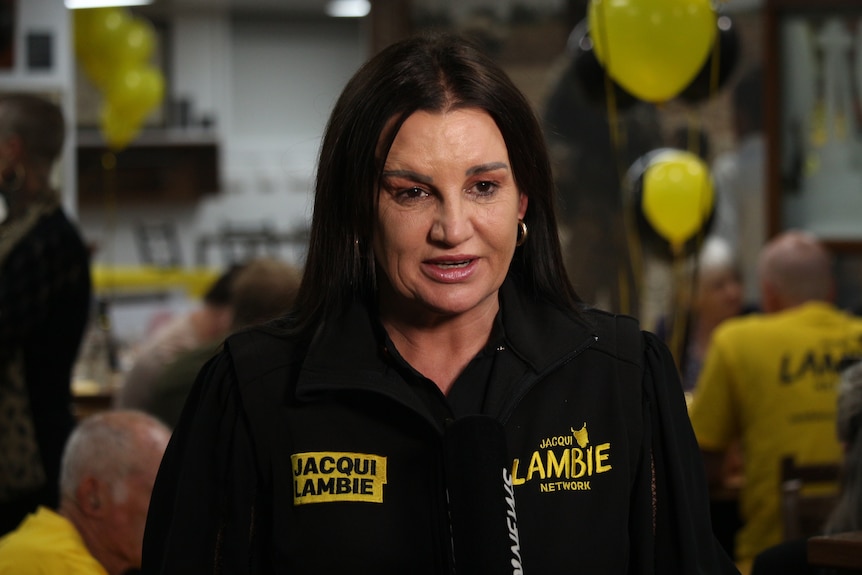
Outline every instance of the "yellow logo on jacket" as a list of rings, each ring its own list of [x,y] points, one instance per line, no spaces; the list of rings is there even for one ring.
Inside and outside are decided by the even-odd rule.
[[[512,469],[512,479],[515,487],[533,481],[539,481],[540,492],[546,493],[560,491],[591,491],[591,480],[595,475],[605,473],[613,469],[610,460],[610,443],[590,445],[586,422],[580,429],[570,428],[570,434],[547,437],[539,441],[539,449],[533,452],[525,469],[521,469],[521,460],[514,459]]]
[[[353,501],[377,503],[383,503],[383,487],[387,482],[387,458],[379,455],[345,452],[306,452],[291,455],[294,487],[294,505],[343,501]]]

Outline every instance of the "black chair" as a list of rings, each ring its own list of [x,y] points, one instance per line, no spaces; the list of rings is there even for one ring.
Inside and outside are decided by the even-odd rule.
[[[134,228],[136,244],[143,264],[164,268],[176,268],[182,266],[182,259],[180,241],[176,227],[173,222],[138,222]]]
[[[838,499],[840,468],[839,464],[822,464],[800,465],[796,463],[793,457],[786,457],[782,460],[781,475],[781,500],[784,541],[814,536],[822,532],[822,528]],[[810,487],[818,487],[813,493]]]

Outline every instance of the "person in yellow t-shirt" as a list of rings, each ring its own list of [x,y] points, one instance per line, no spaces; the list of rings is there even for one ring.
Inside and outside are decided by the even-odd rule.
[[[841,449],[835,435],[838,366],[843,358],[862,354],[862,319],[838,310],[833,303],[835,291],[831,255],[816,238],[801,231],[788,231],[776,237],[762,249],[758,262],[763,313],[728,320],[716,330],[701,373],[690,410],[690,418],[705,461],[709,482],[720,482],[724,451],[737,439],[741,441],[744,460],[744,481],[740,495],[740,512],[743,522],[736,541],[736,560],[744,574],[757,553],[782,541],[780,506],[780,464],[783,457],[792,456],[801,464],[841,461]]]
[[[170,430],[157,419],[137,411],[118,410],[99,413],[84,420],[75,428],[64,449],[60,482],[60,504],[57,512],[44,506],[27,516],[16,529],[0,539],[0,574],[33,575],[48,573],[55,575],[119,575],[140,568],[143,533],[151,491],[160,462],[170,436]]]

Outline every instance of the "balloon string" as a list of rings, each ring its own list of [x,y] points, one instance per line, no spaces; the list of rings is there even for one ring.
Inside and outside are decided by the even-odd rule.
[[[642,247],[640,241],[640,237],[637,231],[634,215],[634,208],[632,200],[630,198],[623,201],[623,224],[629,256],[628,260],[632,279],[633,293],[629,295],[626,301],[632,300],[632,308],[639,303],[639,296],[642,292],[643,272]],[[626,195],[631,196],[630,191],[626,190]],[[622,313],[629,313],[626,309]],[[621,286],[623,280],[620,279]]]
[[[683,243],[676,243],[671,246],[673,257],[672,271],[674,291],[672,304],[671,321],[671,335],[669,345],[673,356],[681,373],[683,368],[682,361],[686,344],[686,337],[692,317],[691,312],[691,304],[698,287],[698,272],[700,265],[701,250],[706,234],[706,219],[693,237],[695,245],[691,259],[691,265],[687,273],[686,258]],[[709,183],[709,173],[700,183],[699,204],[700,213],[705,219],[708,212],[710,198],[707,192]]]
[[[671,246],[673,257],[672,266],[673,286],[674,286],[672,302],[671,323],[671,334],[669,347],[678,369],[682,374],[682,359],[686,342],[686,336],[689,321],[688,304],[691,300],[690,294],[686,294],[686,288],[693,285],[694,276],[686,277],[686,259],[682,244],[675,244]]]
[[[116,204],[116,191],[117,187],[116,180],[116,156],[112,151],[107,151],[102,155],[101,162],[103,170],[103,195],[105,219],[105,239],[102,244],[107,244],[107,253],[104,261],[109,270],[114,265],[114,251],[117,215]],[[113,274],[107,273],[106,293],[113,293]]]
[[[630,191],[626,189],[626,167],[623,162],[623,149],[627,140],[627,135],[624,124],[620,121],[616,103],[614,85],[606,71],[605,76],[605,89],[607,96],[608,125],[617,169],[618,181],[620,182],[619,193],[623,195],[621,204],[622,208],[623,228],[626,248],[628,253],[628,267],[622,259],[617,271],[620,312],[624,314],[630,314],[637,309],[639,295],[642,291],[643,263],[641,257],[641,248],[633,214],[633,208],[630,198]],[[633,289],[629,290],[630,282]]]
[[[690,112],[687,115],[688,118],[687,145],[688,150],[694,154],[700,157],[702,152],[700,144],[701,144],[699,134],[701,130],[701,123],[697,115]]]
[[[597,4],[602,25],[596,32],[600,35],[601,44],[604,48],[604,84],[609,134],[616,162],[621,194],[624,194],[623,203],[623,223],[629,266],[622,264],[618,267],[617,276],[621,313],[629,314],[637,308],[639,295],[642,291],[643,264],[641,258],[641,248],[632,212],[631,201],[626,200],[625,178],[626,168],[623,162],[622,146],[627,137],[619,117],[614,83],[609,73],[611,66],[610,44],[607,35],[607,19],[604,1],[594,0]],[[630,273],[633,294],[628,290]]]
[[[711,173],[708,166],[705,166],[706,173],[704,178],[699,182],[698,199],[698,215],[702,222],[694,236],[695,242],[695,263],[697,263],[697,257],[707,235],[707,226],[709,215],[716,207],[715,188],[712,194],[708,194],[708,186],[710,185]],[[699,114],[689,113],[688,121],[690,126],[689,135],[689,141],[694,143],[692,152],[700,157],[700,138],[696,136],[701,130],[702,122]],[[702,161],[707,162],[706,157]]]
[[[716,32],[714,40],[712,53],[713,55],[710,73],[710,79],[709,96],[710,98],[718,92],[719,87],[720,75],[721,51],[720,46],[721,32],[719,28]],[[718,0],[718,7],[714,8],[716,13],[720,11],[720,8],[729,0]]]
[[[698,249],[695,253],[696,259],[707,234],[707,225],[711,211],[717,217],[719,216],[718,211],[716,193],[716,189],[711,183],[711,173],[708,167],[705,176],[700,182],[699,199],[700,197],[700,212],[703,223],[699,226]],[[710,185],[712,188],[712,194],[708,193]]]
[[[605,47],[604,61],[604,75],[603,75],[607,114],[611,141],[615,152],[619,155],[621,134],[619,129],[618,114],[614,84],[609,72],[611,68],[610,46],[607,34],[607,26],[604,2],[598,0],[598,4],[600,12],[600,17],[603,23],[598,32],[601,37],[601,45]]]
[[[693,238],[695,241],[695,254],[698,253],[707,234],[706,226],[711,208],[709,204],[710,200],[707,187],[711,176],[708,166],[706,168],[706,176],[701,180],[698,192],[698,214],[702,219],[702,223],[699,227]],[[701,116],[694,112],[689,112],[687,116],[687,121],[689,126],[688,133],[688,145],[689,151],[700,157],[705,150],[701,150],[701,144],[699,136],[702,125]],[[702,161],[707,162],[706,157]],[[713,205],[716,199],[713,197]],[[712,191],[714,196],[715,190]]]
[[[716,29],[716,32],[713,44],[711,69],[710,70],[709,97],[713,96],[717,93],[719,85],[720,65],[721,50],[720,49],[720,31]]]

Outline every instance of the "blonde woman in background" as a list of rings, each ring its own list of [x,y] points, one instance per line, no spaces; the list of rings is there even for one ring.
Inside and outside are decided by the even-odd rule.
[[[715,328],[726,319],[740,315],[744,312],[743,297],[743,285],[738,264],[729,244],[720,237],[710,237],[704,243],[696,264],[697,269],[690,303],[683,327],[684,344],[680,347],[677,360],[679,365],[682,383],[688,396],[694,389]],[[673,331],[673,327],[662,321],[657,328],[657,334],[670,345],[676,335]]]

